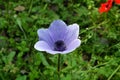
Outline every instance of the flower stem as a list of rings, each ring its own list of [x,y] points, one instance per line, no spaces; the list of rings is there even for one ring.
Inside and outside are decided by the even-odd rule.
[[[29,8],[28,15],[30,15],[33,4],[33,0],[30,0],[30,4]]]
[[[111,79],[120,68],[120,64],[110,76],[107,80],[111,80]]]
[[[60,57],[62,55],[58,54],[58,68],[57,66],[58,70],[57,68],[58,72],[58,80],[60,80],[60,62],[61,64]]]

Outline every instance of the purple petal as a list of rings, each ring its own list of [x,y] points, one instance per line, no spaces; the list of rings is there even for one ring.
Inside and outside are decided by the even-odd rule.
[[[48,29],[40,29],[37,31],[39,38],[39,40],[47,42],[49,46],[53,47],[54,41],[52,38],[52,37]]]
[[[80,46],[81,42],[81,40],[77,39],[76,39],[70,43],[67,47],[67,50],[60,54],[64,54],[69,53],[73,51],[78,47]]]
[[[66,45],[70,44],[73,40],[77,39],[79,34],[79,25],[77,24],[71,24],[73,25],[69,25],[68,28],[67,37],[66,35],[65,41]]]
[[[64,40],[66,33],[67,29],[67,25],[61,20],[56,20],[52,22],[49,28],[49,30],[51,33],[51,34],[53,37],[55,41],[63,39],[61,40]]]
[[[34,48],[39,51],[42,51],[51,50],[51,49],[48,44],[44,41],[39,41],[35,43]]]
[[[57,51],[53,51],[49,45],[44,41],[39,41],[37,42],[36,43],[34,46],[35,49],[39,51],[46,51],[47,53],[54,54],[61,53]]]
[[[70,43],[67,47],[67,50],[63,51],[58,51],[48,50],[47,52],[51,54],[65,54],[69,53],[73,51],[78,47],[80,46],[81,42],[79,39],[76,39]]]
[[[47,50],[46,52],[50,54],[58,54],[62,52],[59,51]]]
[[[74,40],[71,44],[68,45],[67,50],[62,52],[63,51],[56,51],[52,50],[48,44],[44,41],[38,41],[34,46],[35,49],[39,51],[46,51],[47,53],[54,54],[64,54],[69,53],[75,50],[76,48],[80,46],[81,42],[79,39]]]

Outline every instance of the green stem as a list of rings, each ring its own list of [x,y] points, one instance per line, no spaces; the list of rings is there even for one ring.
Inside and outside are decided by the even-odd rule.
[[[72,72],[72,68],[70,71],[71,75],[71,79],[72,79],[72,75],[73,77]],[[70,58],[71,56],[71,60],[73,56],[72,54],[71,54]],[[71,68],[72,66],[72,60],[71,61]]]
[[[33,4],[33,0],[31,0],[30,3],[29,12],[28,10],[28,15],[30,15]]]
[[[60,58],[60,54],[58,54],[58,80],[60,80],[60,61],[61,63]]]
[[[111,79],[120,68],[120,64],[115,70],[109,77],[107,80],[111,80]]]

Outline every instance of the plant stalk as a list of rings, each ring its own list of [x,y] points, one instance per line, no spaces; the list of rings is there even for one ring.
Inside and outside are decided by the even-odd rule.
[[[60,66],[61,60],[60,62],[61,58],[60,60],[61,55],[59,53],[58,56],[58,65],[57,69],[58,73],[58,80],[60,80]]]
[[[111,80],[111,79],[116,73],[120,68],[120,64],[115,70],[109,77],[107,80]]]

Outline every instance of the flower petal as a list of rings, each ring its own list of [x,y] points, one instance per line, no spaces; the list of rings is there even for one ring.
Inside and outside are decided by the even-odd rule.
[[[46,51],[48,53],[53,54],[57,54],[62,52],[52,50],[50,46],[44,41],[39,41],[37,42],[36,43],[34,46],[35,49],[39,51]]]
[[[120,0],[114,0],[116,4],[120,4]]]
[[[69,44],[66,51],[65,51],[60,54],[64,54],[69,53],[76,49],[76,48],[80,46],[81,42],[81,40],[77,39],[73,40],[75,41],[71,41],[73,42]]]
[[[99,9],[99,11],[100,13],[107,12],[111,9],[113,1],[114,0],[109,0],[105,3],[102,3]]]
[[[62,52],[59,51],[47,50],[46,52],[50,54],[58,54]]]
[[[47,42],[49,46],[53,47],[53,44],[54,42],[51,35],[50,34],[49,30],[47,29],[40,29],[37,31],[39,38],[39,40]]]
[[[73,42],[68,45],[67,50],[63,51],[51,51],[50,49],[48,53],[55,54],[65,54],[69,53],[73,51],[78,47],[80,46],[81,42],[81,40],[77,39],[76,38]]]
[[[44,41],[39,41],[35,43],[34,48],[39,51],[42,51],[51,50],[51,49],[48,44]]]
[[[61,20],[56,20],[52,22],[49,28],[49,30],[51,33],[51,34],[53,37],[55,41],[60,40],[62,39],[62,41],[65,37],[67,29],[67,25]]]
[[[68,30],[67,35],[64,41],[65,41],[66,45],[68,45],[74,40],[78,38],[79,32],[79,25],[77,24],[73,24],[68,26]]]

